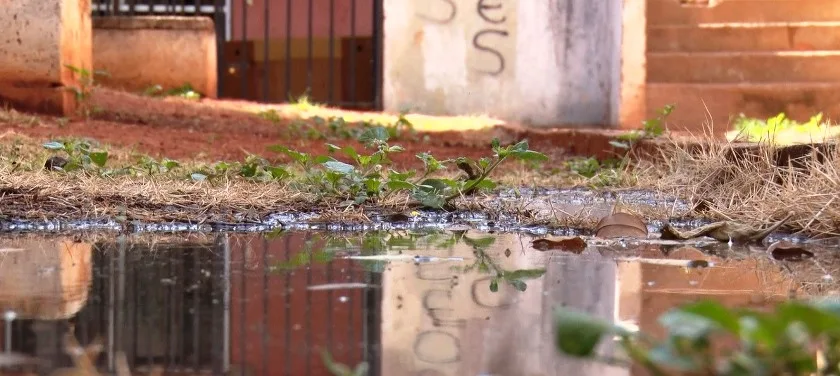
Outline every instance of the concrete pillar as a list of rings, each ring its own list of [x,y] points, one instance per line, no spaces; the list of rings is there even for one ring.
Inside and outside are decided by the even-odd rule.
[[[9,104],[20,109],[66,115],[75,113],[76,105],[75,94],[67,88],[78,87],[80,77],[66,66],[91,70],[91,22],[90,0],[6,0],[0,8],[0,24],[4,25],[4,32],[0,40],[0,104]]]
[[[637,129],[646,118],[647,110],[646,88],[647,76],[646,62],[647,42],[647,0],[623,0],[621,51],[621,74],[619,116],[619,124],[621,128]]]
[[[384,105],[389,111],[410,110],[439,115],[484,114],[537,126],[570,125],[617,125],[619,117],[623,0],[598,1],[567,0],[524,1],[518,0],[384,0],[385,21],[384,30]]]

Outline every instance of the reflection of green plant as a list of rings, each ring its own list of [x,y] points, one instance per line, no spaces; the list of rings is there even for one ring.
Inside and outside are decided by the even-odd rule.
[[[840,302],[802,302],[792,301],[780,303],[772,313],[746,309],[730,309],[711,301],[701,301],[671,310],[658,319],[668,332],[665,340],[656,340],[641,333],[633,333],[587,314],[566,308],[558,308],[555,315],[556,345],[561,352],[578,357],[599,358],[595,351],[601,339],[616,337],[629,360],[643,366],[651,375],[663,375],[675,372],[703,375],[836,375],[840,370]],[[722,352],[713,350],[713,340],[731,338],[739,343],[739,347]],[[628,365],[625,360],[610,358],[601,361]]]
[[[70,65],[65,65],[65,67],[74,73],[78,79],[78,86],[67,87],[74,93],[76,101],[79,106],[78,110],[83,116],[88,117],[94,112],[100,111],[99,109],[91,106],[90,101],[92,93],[92,89],[95,85],[95,76],[108,76],[107,72],[98,70],[94,71]]]
[[[486,237],[474,239],[464,236],[459,239],[472,247],[475,257],[474,263],[462,269],[464,273],[476,270],[481,273],[488,273],[493,274],[489,287],[491,292],[498,292],[499,281],[504,281],[514,288],[519,291],[524,291],[528,288],[524,280],[538,278],[545,274],[545,269],[525,269],[509,271],[503,269],[494,262],[493,258],[486,253],[486,249],[495,243],[496,237]]]
[[[369,367],[368,363],[364,361],[360,363],[352,370],[346,365],[335,362],[330,354],[326,349],[321,354],[324,365],[334,376],[366,376],[368,373]]]

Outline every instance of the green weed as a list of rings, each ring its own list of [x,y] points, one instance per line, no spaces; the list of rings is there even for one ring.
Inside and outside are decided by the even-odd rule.
[[[716,302],[707,300],[684,305],[660,316],[658,321],[668,332],[663,340],[654,339],[643,333],[631,332],[609,322],[569,308],[556,308],[555,315],[556,348],[566,355],[599,360],[611,364],[629,366],[633,363],[640,365],[652,375],[680,374],[725,375],[834,375],[840,373],[840,303],[831,300],[806,302],[792,301],[781,303],[771,312],[750,309],[728,308]],[[615,338],[629,359],[603,358],[596,353],[597,345],[605,338]],[[738,346],[720,352],[713,349],[713,340],[732,339]]]
[[[92,88],[96,85],[95,80],[95,76],[110,76],[106,71],[97,70],[93,71],[83,68],[77,67],[70,65],[65,65],[65,67],[73,72],[78,78],[79,85],[66,88],[74,93],[75,99],[79,107],[77,111],[82,115],[87,118],[91,116],[94,113],[101,111],[101,109],[92,105],[90,101],[92,93]]]

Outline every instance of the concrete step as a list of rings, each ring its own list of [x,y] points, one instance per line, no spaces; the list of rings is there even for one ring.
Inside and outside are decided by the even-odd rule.
[[[764,83],[840,81],[840,51],[781,51],[779,52],[752,52],[748,53],[730,52],[678,53],[647,53],[647,83]]]
[[[724,0],[715,6],[710,7],[698,6],[681,6],[677,0],[648,0],[646,13],[648,25],[694,25],[702,23],[761,22],[793,22],[816,21],[835,21],[840,20],[840,1],[834,0]]]
[[[824,119],[837,121],[840,117],[840,81],[824,83],[733,84],[648,84],[646,90],[647,117],[655,117],[658,110],[668,103],[677,105],[668,119],[669,129],[690,131],[700,134],[709,126],[718,134],[731,130],[730,120],[742,113],[749,117],[768,118],[783,112],[790,118],[800,121],[806,121],[812,116],[820,112],[824,113]]]
[[[800,23],[770,23],[766,24],[738,23],[658,26],[649,27],[647,37],[647,52],[696,52],[741,51],[747,52],[764,51],[789,51],[840,50],[840,22],[804,22]]]

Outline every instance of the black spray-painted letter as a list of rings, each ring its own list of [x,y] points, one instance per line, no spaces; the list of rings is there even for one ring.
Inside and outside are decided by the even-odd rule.
[[[497,76],[505,70],[506,65],[504,56],[499,51],[492,47],[481,44],[480,38],[487,34],[495,34],[506,38],[509,35],[507,31],[495,29],[486,29],[475,34],[473,38],[473,45],[476,49],[490,53],[496,56],[498,60],[498,68],[494,70],[478,70],[481,72],[493,76]]]

